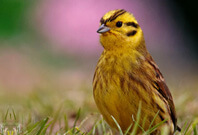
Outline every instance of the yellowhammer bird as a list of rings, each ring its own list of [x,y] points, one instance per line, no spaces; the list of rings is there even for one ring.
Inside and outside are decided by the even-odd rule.
[[[174,131],[179,130],[177,124],[177,120],[174,103],[170,92],[159,69],[146,49],[143,33],[138,23],[132,14],[122,9],[110,11],[103,16],[100,21],[100,26],[97,32],[100,33],[100,41],[104,49],[104,50],[97,64],[93,81],[93,86],[94,98],[98,108],[109,125],[114,128],[117,128],[117,126],[112,118],[113,116],[121,128],[123,132],[127,130],[129,126],[133,123],[132,114],[135,119],[138,111],[139,104],[141,101],[141,115],[139,124],[146,132],[154,118],[153,126],[164,120],[167,121],[152,134],[160,134],[162,127],[166,126],[170,130],[169,134],[172,135]],[[142,133],[140,127],[137,131],[138,135]],[[155,115],[158,116],[154,119]]]

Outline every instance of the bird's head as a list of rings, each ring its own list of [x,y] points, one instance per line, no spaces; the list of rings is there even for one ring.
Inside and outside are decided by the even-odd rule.
[[[100,26],[98,30],[97,29],[97,33],[100,33],[100,41],[105,50],[111,50],[122,47],[123,48],[135,48],[140,45],[142,41],[144,42],[143,32],[142,31],[139,25],[134,16],[130,13],[122,9],[116,9],[118,10],[113,10],[108,12],[101,18],[100,22]]]

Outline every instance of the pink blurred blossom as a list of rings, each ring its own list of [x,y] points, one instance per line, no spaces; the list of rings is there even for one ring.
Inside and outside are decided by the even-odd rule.
[[[168,9],[164,6],[164,7],[157,2],[157,4],[153,4],[135,0],[131,1],[127,0],[117,1],[111,0],[105,1],[107,0],[86,0],[82,1],[78,0],[43,0],[36,9],[37,26],[41,31],[52,43],[57,48],[64,51],[74,53],[90,53],[92,54],[103,48],[99,44],[99,36],[96,32],[99,26],[99,20],[107,11],[115,9],[125,9],[133,13],[142,27],[144,31],[149,34],[146,37],[148,44],[153,44],[152,41],[157,42],[159,41],[155,39],[166,40],[168,39],[167,29],[171,29],[172,22],[166,20],[170,20],[169,15]],[[163,32],[165,33],[159,33],[159,31]]]

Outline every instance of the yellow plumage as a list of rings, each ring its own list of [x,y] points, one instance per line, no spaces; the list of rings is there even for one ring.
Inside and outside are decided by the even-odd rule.
[[[176,124],[177,120],[173,101],[169,90],[164,81],[163,77],[154,61],[152,59],[145,46],[145,43],[143,33],[138,23],[132,14],[123,10],[116,10],[110,11],[103,16],[100,21],[101,25],[97,32],[100,33],[100,41],[104,49],[104,50],[97,64],[93,82],[94,98],[97,105],[104,118],[111,127],[116,128],[117,127],[111,116],[115,118],[118,123],[123,131],[123,132],[133,123],[132,116],[133,115],[135,119],[137,113],[139,104],[141,101],[142,107],[141,112],[140,125],[143,125],[143,120],[146,116],[146,120],[143,127],[146,131],[148,129],[151,122],[158,111],[160,111],[154,122],[153,126],[162,121],[163,120],[167,119],[167,121],[164,125],[168,126],[171,135],[177,127]],[[160,134],[160,129],[159,128],[154,134]],[[139,128],[137,133],[143,133]]]

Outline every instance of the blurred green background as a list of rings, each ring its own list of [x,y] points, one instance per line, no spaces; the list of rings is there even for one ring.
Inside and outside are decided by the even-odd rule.
[[[144,32],[148,48],[164,75],[168,85],[173,94],[179,118],[179,123],[198,117],[198,90],[197,57],[198,59],[197,46],[198,41],[197,36],[198,29],[197,24],[198,11],[194,3],[187,4],[183,1],[164,1],[158,2],[157,0],[153,3],[148,2],[122,1],[117,1],[108,8],[108,5],[111,1],[106,5],[101,8],[90,8],[93,7],[100,7],[106,2],[88,1],[81,2],[76,0],[77,6],[68,0],[57,2],[53,0],[48,1],[44,0],[40,1],[14,0],[0,0],[0,110],[2,121],[9,107],[15,109],[18,118],[31,116],[32,121],[37,121],[47,116],[54,117],[59,109],[62,108],[59,113],[68,115],[69,119],[69,123],[73,122],[77,111],[80,107],[82,111],[82,117],[98,112],[92,96],[92,79],[97,61],[102,51],[96,31],[99,24],[100,17],[108,10],[118,8],[125,8],[134,13],[142,27]],[[87,130],[90,129],[90,122],[87,126]],[[75,8],[75,6],[82,7],[82,9]],[[79,18],[74,19],[76,14]],[[83,12],[83,16],[79,13]]]

